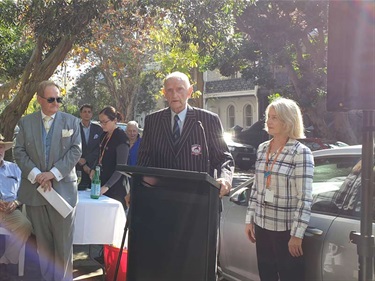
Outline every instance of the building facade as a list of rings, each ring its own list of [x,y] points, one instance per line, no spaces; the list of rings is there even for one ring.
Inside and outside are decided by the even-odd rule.
[[[259,112],[258,88],[252,81],[246,80],[240,77],[233,77],[227,78],[222,76],[216,71],[209,71],[204,73],[204,87],[203,100],[204,108],[218,114],[222,122],[225,131],[230,131],[234,126],[239,126],[243,128],[248,128],[258,120]]]

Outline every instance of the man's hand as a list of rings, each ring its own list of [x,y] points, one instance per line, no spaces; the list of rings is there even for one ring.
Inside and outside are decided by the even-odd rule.
[[[302,239],[297,237],[291,236],[291,237],[288,243],[288,246],[290,254],[294,257],[298,257],[303,255],[302,246]]]
[[[52,188],[52,181],[54,178],[54,174],[51,172],[42,172],[36,176],[36,182],[37,182],[41,185],[45,192],[48,191],[50,191]]]
[[[5,201],[0,200],[0,210],[1,212],[5,212],[7,208],[7,202]]]
[[[254,224],[252,223],[248,224],[246,224],[245,227],[245,233],[249,240],[253,243],[257,242],[256,241],[255,235],[255,231]]]
[[[5,212],[3,213],[9,214],[13,212],[18,206],[18,204],[14,201],[9,202],[3,201],[1,201],[0,204],[0,211]]]
[[[219,184],[220,182],[220,192],[219,197],[221,198],[226,195],[230,193],[231,188],[231,184],[223,178],[219,178],[216,180]]]

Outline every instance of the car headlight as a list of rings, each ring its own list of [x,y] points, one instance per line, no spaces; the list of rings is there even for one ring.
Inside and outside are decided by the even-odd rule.
[[[235,151],[235,147],[230,146],[228,147],[230,152],[231,152]]]

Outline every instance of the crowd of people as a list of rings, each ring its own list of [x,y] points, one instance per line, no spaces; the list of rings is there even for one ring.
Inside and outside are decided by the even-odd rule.
[[[96,166],[100,166],[101,193],[121,202],[125,210],[129,207],[131,199],[129,195],[130,184],[127,178],[116,170],[116,165],[122,164],[206,172],[215,178],[220,185],[219,197],[227,195],[231,190],[234,171],[234,160],[223,138],[223,127],[217,114],[190,106],[188,101],[194,90],[185,73],[173,72],[164,79],[163,94],[168,103],[168,107],[146,116],[143,137],[140,136],[138,122],[128,121],[125,133],[116,124],[124,118],[113,106],[104,107],[98,114],[99,125],[92,123],[94,109],[87,103],[80,107],[80,119],[59,110],[62,98],[59,88],[54,82],[44,81],[38,86],[37,99],[41,110],[25,116],[19,122],[19,130],[14,148],[15,164],[4,160],[4,152],[12,147],[13,142],[0,139],[0,225],[10,230],[13,234],[6,243],[6,249],[0,260],[1,264],[18,263],[19,252],[31,233],[35,234],[40,262],[40,271],[44,281],[73,281],[73,236],[75,212],[78,196],[78,190],[90,188]],[[311,151],[296,140],[304,135],[301,111],[295,101],[280,98],[270,103],[266,111],[266,130],[273,138],[259,146],[255,171],[255,182],[251,193],[244,231],[251,242],[256,242],[259,272],[262,280],[304,280],[302,240],[310,217],[312,180],[314,165]],[[62,217],[40,193],[55,189],[72,207],[73,211],[66,217]],[[76,171],[81,171],[82,179],[78,185]],[[19,211],[24,203],[26,212]]]

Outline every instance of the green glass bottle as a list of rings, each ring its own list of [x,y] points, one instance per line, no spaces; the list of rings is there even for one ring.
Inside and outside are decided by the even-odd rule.
[[[98,199],[100,196],[101,185],[100,176],[100,166],[96,166],[95,171],[95,172],[91,185],[91,193],[90,197],[93,199]]]

